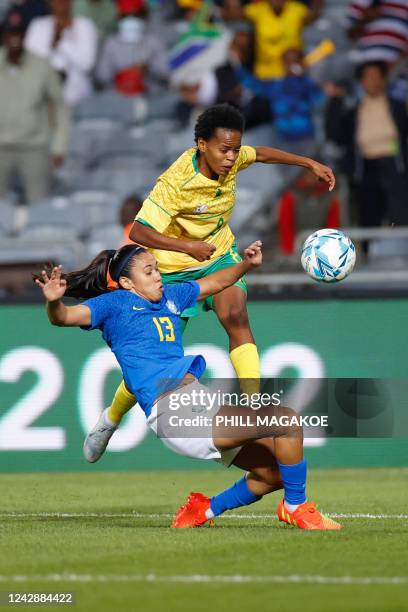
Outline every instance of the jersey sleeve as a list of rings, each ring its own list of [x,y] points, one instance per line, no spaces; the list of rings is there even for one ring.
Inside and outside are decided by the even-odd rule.
[[[178,190],[167,180],[162,178],[157,181],[155,186],[143,204],[135,220],[156,230],[161,233],[169,226],[172,220],[179,212],[179,203]]]
[[[256,161],[256,151],[254,147],[246,145],[241,146],[239,154],[237,160],[237,172],[238,172],[247,168],[251,165]]]
[[[87,300],[81,303],[91,310],[91,324],[88,326],[82,326],[81,329],[88,331],[96,329],[103,331],[104,326],[112,311],[111,306],[111,302],[109,294],[104,294]]]
[[[166,297],[170,298],[175,304],[180,312],[195,305],[196,302],[200,294],[200,285],[195,281],[186,281],[188,282],[177,283],[173,285],[167,285],[166,290]]]

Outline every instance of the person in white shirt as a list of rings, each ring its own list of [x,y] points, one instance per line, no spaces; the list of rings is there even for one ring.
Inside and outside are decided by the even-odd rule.
[[[26,34],[25,45],[28,50],[37,55],[48,60],[61,76],[63,84],[65,102],[71,106],[92,93],[92,85],[91,72],[95,65],[98,41],[97,29],[90,19],[83,17],[73,17],[71,10],[71,0],[51,0],[51,15],[34,19],[31,23]]]

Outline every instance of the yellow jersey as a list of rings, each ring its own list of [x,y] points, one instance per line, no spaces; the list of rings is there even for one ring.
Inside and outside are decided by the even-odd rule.
[[[246,168],[256,161],[256,150],[249,146],[241,146],[237,159],[233,167],[226,176],[220,176],[217,180],[209,179],[199,172],[197,161],[197,148],[192,148],[184,152],[158,179],[156,184],[135,219],[166,236],[182,240],[191,240],[204,241],[217,247],[210,259],[201,263],[184,253],[154,249],[150,249],[156,258],[161,273],[171,273],[206,266],[227,252],[234,242],[234,236],[228,224],[231,215],[236,202],[236,177],[238,172]]]
[[[290,0],[285,3],[281,14],[277,15],[267,1],[247,4],[244,8],[245,15],[253,23],[255,30],[255,55],[254,72],[256,77],[263,80],[269,80],[286,76],[282,57],[286,50],[293,48],[299,49],[303,47],[302,34],[305,18],[310,10],[304,4]]]

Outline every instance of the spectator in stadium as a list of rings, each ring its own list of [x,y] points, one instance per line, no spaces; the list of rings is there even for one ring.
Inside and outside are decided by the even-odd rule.
[[[13,176],[17,172],[23,183],[26,202],[32,202],[46,197],[49,191],[50,167],[50,154],[54,168],[61,164],[67,148],[69,121],[68,111],[63,101],[62,89],[57,75],[48,62],[23,49],[24,27],[21,16],[17,13],[10,14],[4,26],[3,47],[0,52],[0,196],[9,190]],[[53,111],[53,140],[50,148],[50,124],[49,117],[50,103]]]
[[[96,28],[89,18],[73,16],[71,0],[51,0],[51,15],[34,19],[30,24],[26,36],[25,45],[29,51],[49,61],[59,74],[63,83],[64,98],[67,104],[74,105],[92,93],[91,73],[96,59],[98,34]]]
[[[95,76],[98,87],[103,88],[110,88],[114,86],[119,92],[125,95],[138,95],[148,89],[148,79],[152,78],[161,81],[166,80],[168,75],[168,64],[166,50],[158,35],[147,31],[148,10],[143,0],[118,0],[118,10],[119,14],[118,27],[118,32],[107,39],[102,49],[101,55],[96,69]]]
[[[241,0],[215,0],[215,4],[219,7],[219,13],[222,18],[226,23],[231,22],[238,21],[242,19],[242,6],[248,3],[248,0],[243,1]]]
[[[326,87],[326,92],[331,94],[326,116],[326,130],[328,138],[344,148],[343,166],[346,173],[352,177],[355,185],[360,226],[367,227],[381,225],[385,218],[394,225],[408,225],[408,191],[407,168],[408,119],[407,108],[404,102],[391,98],[387,93],[387,64],[379,62],[369,62],[359,67],[357,72],[363,92],[361,99],[354,105],[346,104],[343,93],[337,86]]]
[[[253,33],[250,24],[244,21],[236,21],[231,24],[232,37],[225,62],[217,67],[205,70],[205,65],[199,75],[197,70],[193,70],[190,79],[180,84],[178,89],[182,100],[175,113],[183,124],[199,111],[213,104],[229,103],[240,109],[245,118],[246,127],[250,128],[268,122],[271,117],[268,99],[260,92],[252,91],[251,86],[254,80],[251,72],[253,60]]]
[[[257,78],[263,80],[270,80],[283,77],[285,73],[283,55],[288,48],[303,49],[302,35],[304,27],[318,18],[323,4],[323,0],[312,0],[309,8],[300,2],[291,0],[263,0],[259,2],[245,4],[242,9],[242,16],[252,21],[255,31],[255,54],[254,73]],[[232,15],[236,16],[236,6]]]
[[[370,61],[382,61],[393,65],[403,56],[408,54],[408,2],[404,0],[351,0],[348,11],[348,33],[350,38],[358,41],[358,62],[363,63]]]
[[[315,146],[315,128],[313,114],[314,110],[324,101],[324,94],[322,90],[307,74],[303,59],[303,52],[299,49],[293,48],[288,50],[282,55],[285,68],[285,77],[263,83],[253,78],[253,87],[269,100],[272,116],[279,142],[276,146],[297,152],[304,155],[311,155]]]
[[[49,3],[45,0],[13,0],[8,7],[4,21],[6,21],[9,14],[20,14],[24,28],[27,28],[30,22],[35,18],[44,16],[49,14],[50,10]]]
[[[129,238],[129,234],[132,227],[135,219],[142,206],[143,200],[137,195],[129,195],[123,202],[120,211],[120,224],[122,225],[124,233],[122,245],[131,243],[134,244],[134,242]]]
[[[116,6],[113,0],[74,0],[73,5],[73,15],[76,16],[85,17],[91,20],[98,30],[99,41],[100,45],[108,35],[114,33],[116,26]]]

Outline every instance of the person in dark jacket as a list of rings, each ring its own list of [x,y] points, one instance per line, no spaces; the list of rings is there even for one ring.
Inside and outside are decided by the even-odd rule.
[[[408,113],[404,103],[387,95],[387,66],[381,62],[369,62],[358,67],[358,76],[362,90],[362,95],[356,104],[347,104],[339,89],[334,86],[326,87],[326,93],[331,93],[331,98],[326,109],[326,133],[328,138],[344,148],[343,168],[356,188],[359,222],[362,227],[376,227],[381,225],[385,219],[392,225],[408,225]]]

